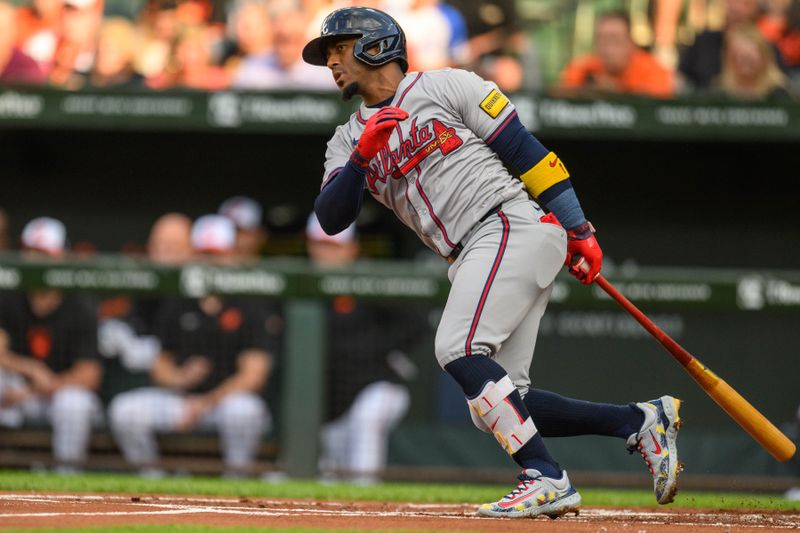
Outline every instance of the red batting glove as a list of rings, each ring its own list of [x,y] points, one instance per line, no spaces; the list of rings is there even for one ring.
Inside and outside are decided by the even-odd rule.
[[[368,163],[387,143],[392,131],[400,120],[404,120],[408,117],[408,113],[400,108],[389,106],[382,108],[371,117],[367,121],[358,143],[351,159],[360,166],[365,167]]]
[[[594,235],[594,229],[588,221],[576,227],[567,231],[567,253],[565,264],[569,268],[569,272],[583,284],[588,285],[592,283],[601,270],[603,253]]]

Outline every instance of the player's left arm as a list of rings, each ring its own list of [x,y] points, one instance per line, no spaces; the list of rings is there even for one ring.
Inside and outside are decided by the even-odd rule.
[[[569,172],[557,155],[546,148],[522,124],[513,105],[494,83],[486,81],[474,74],[465,71],[453,70],[449,85],[454,96],[449,99],[450,104],[463,119],[466,125],[478,135],[496,152],[503,162],[517,169],[527,190],[542,206],[555,215],[568,234],[568,250],[566,261],[571,273],[585,284],[591,283],[599,272],[602,264],[602,252],[596,239],[591,224],[587,221],[571,182]],[[585,261],[589,266],[588,272],[584,273],[580,266]]]

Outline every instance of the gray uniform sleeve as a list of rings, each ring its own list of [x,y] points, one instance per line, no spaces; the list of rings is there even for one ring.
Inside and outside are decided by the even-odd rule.
[[[352,140],[347,133],[349,129],[349,123],[337,127],[333,136],[328,142],[325,157],[323,185],[345,166],[351,155],[353,150]]]
[[[476,134],[485,141],[489,141],[492,136],[514,111],[514,107],[505,95],[500,91],[495,83],[483,79],[474,73],[458,69],[449,71],[445,85],[446,90],[442,97],[447,106],[462,117],[464,124]]]

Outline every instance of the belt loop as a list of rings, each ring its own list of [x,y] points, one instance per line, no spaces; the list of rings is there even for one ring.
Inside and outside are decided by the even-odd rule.
[[[459,241],[453,249],[450,254],[446,259],[449,264],[453,264],[463,250],[463,246]]]

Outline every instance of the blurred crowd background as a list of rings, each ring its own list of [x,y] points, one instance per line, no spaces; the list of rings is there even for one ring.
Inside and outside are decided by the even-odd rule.
[[[407,32],[411,70],[464,67],[495,81],[506,92],[526,90],[572,96],[622,92],[661,98],[701,93],[748,99],[787,99],[796,94],[800,69],[800,0],[493,0],[485,3],[462,0],[367,0],[354,3],[377,7],[392,14]],[[308,66],[299,58],[304,44],[318,32],[322,20],[332,9],[355,2],[341,0],[0,0],[0,83],[44,84],[69,90],[100,88],[139,90],[187,89],[213,91],[224,89],[335,91],[327,70]]]

